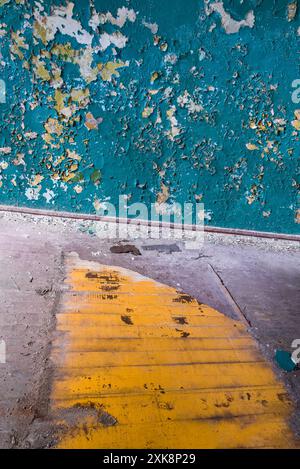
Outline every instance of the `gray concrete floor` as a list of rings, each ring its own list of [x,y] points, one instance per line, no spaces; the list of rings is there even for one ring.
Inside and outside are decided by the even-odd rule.
[[[247,323],[251,334],[256,338],[265,356],[274,363],[274,369],[283,378],[289,392],[296,402],[296,411],[292,423],[298,435],[300,428],[300,371],[289,373],[282,372],[275,364],[273,358],[275,349],[291,350],[291,342],[300,336],[300,244],[295,242],[259,239],[229,235],[206,234],[203,247],[196,250],[186,250],[182,242],[176,243],[180,250],[171,253],[169,247],[174,241],[135,240],[129,242],[139,248],[142,255],[110,253],[110,247],[119,241],[99,239],[94,233],[94,223],[1,212],[0,219],[0,338],[6,341],[7,364],[0,364],[0,447],[46,447],[52,444],[51,429],[47,425],[48,402],[51,384],[51,365],[49,358],[55,322],[55,313],[58,306],[64,278],[63,259],[66,253],[76,251],[82,259],[99,261],[104,264],[123,266],[182,290],[231,317],[242,319]],[[159,248],[144,249],[157,243]]]

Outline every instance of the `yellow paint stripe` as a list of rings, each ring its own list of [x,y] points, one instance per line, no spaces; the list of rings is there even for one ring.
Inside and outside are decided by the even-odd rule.
[[[232,321],[228,318],[220,316],[214,316],[207,318],[207,316],[184,314],[180,312],[170,314],[170,316],[166,318],[161,316],[160,312],[142,316],[140,316],[136,313],[128,313],[124,313],[129,315],[133,326],[150,326],[161,327],[165,326],[169,327],[188,326],[217,326],[221,327],[228,326],[232,326]],[[123,315],[114,313],[104,315],[97,313],[89,313],[88,315],[84,313],[76,313],[62,314],[58,315],[57,320],[60,327],[86,327],[92,324],[94,326],[98,325],[113,326],[124,326],[124,322],[121,317]],[[238,327],[239,323],[236,323],[236,327]]]
[[[174,364],[174,351],[170,350],[151,351],[133,351],[127,350],[126,356],[123,352],[97,351],[85,351],[85,353],[79,352],[69,352],[69,356],[68,367],[80,368],[112,367],[129,366],[154,365],[158,363],[162,365]],[[261,356],[257,350],[233,350],[207,350],[184,350],[176,352],[176,364],[199,363],[220,363],[253,362],[262,361]],[[53,350],[52,357],[58,367],[64,367],[65,358],[61,348]]]
[[[70,255],[67,260],[66,290],[57,320],[57,334],[53,343],[52,360],[55,365],[51,401],[53,417],[63,430],[58,431],[59,447],[68,448],[185,448],[292,447],[297,446],[288,422],[293,406],[283,386],[278,380],[242,324],[224,316],[217,311],[169,287],[125,269],[82,261],[75,255]]]
[[[108,313],[120,312],[125,313],[129,310],[133,313],[138,310],[139,316],[145,316],[149,314],[153,314],[154,308],[146,304],[142,308],[135,308],[133,304],[130,305],[130,309],[128,304],[120,304],[115,301],[112,303],[111,301],[105,303],[101,295],[90,293],[82,294],[66,292],[64,296],[64,303],[62,306],[61,313],[72,312],[91,313],[99,311],[100,304],[101,306],[101,313],[105,314]],[[207,315],[211,317],[216,316],[220,316],[218,312],[204,305],[200,305],[179,303],[172,303],[168,305],[162,301],[158,311],[162,314],[174,314],[180,312],[183,314],[200,314],[205,316]]]
[[[216,390],[204,391],[169,391],[166,395],[159,392],[146,394],[128,394],[116,395],[112,400],[111,395],[101,395],[101,405],[112,415],[117,415],[119,423],[123,425],[147,422],[156,422],[172,420],[201,419],[228,417],[228,409],[231,416],[241,416],[241,402],[247,402],[247,415],[270,414],[281,413],[283,408],[288,413],[292,405],[286,394],[280,394],[280,388],[276,388],[267,388],[253,389],[247,388],[242,390],[230,389],[223,391]],[[76,406],[79,397],[75,399],[56,401],[55,405],[62,408]],[[80,400],[83,405],[99,405],[99,397],[89,397]],[[143,412],[132,412],[132,407],[136,409],[143,409]]]
[[[201,448],[279,448],[283,447],[288,448],[292,447],[289,428],[282,418],[262,416],[255,416],[239,417],[235,419],[210,419],[206,421],[195,421],[191,420],[153,423],[148,423],[128,425],[115,425],[102,429],[94,418],[87,418],[85,422],[78,426],[75,432],[70,432],[63,440],[59,446],[68,449],[83,448],[87,449],[104,448],[120,449],[129,448],[174,448],[178,449]]]
[[[57,347],[68,347],[68,351],[99,351],[103,350],[122,351],[146,350],[158,350],[206,350],[235,349],[254,348],[255,344],[252,339],[248,336],[229,338],[202,338],[193,338],[189,337],[188,346],[180,337],[175,338],[169,337],[162,338],[158,337],[150,338],[146,341],[142,338],[125,338],[112,340],[111,338],[89,339],[88,345],[84,337],[77,337],[69,341],[66,334],[63,342],[60,337],[54,338],[53,344]]]

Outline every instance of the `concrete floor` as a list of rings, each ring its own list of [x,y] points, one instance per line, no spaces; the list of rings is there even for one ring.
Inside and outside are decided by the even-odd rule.
[[[64,256],[71,252],[77,253],[81,259],[96,261],[104,264],[122,266],[181,290],[230,317],[244,320],[250,332],[257,340],[264,355],[272,362],[275,349],[290,349],[293,340],[300,337],[300,245],[294,242],[257,239],[227,235],[206,234],[203,248],[194,251],[186,250],[183,244],[178,241],[180,252],[171,252],[163,248],[147,250],[142,247],[156,244],[169,246],[170,242],[137,240],[133,243],[140,249],[142,256],[110,253],[110,247],[117,243],[112,240],[103,240],[93,235],[93,223],[53,218],[38,217],[2,212],[0,218],[0,338],[6,341],[7,363],[0,366],[0,447],[48,447],[54,444],[53,430],[49,421],[49,399],[52,381],[51,344],[55,336],[56,313],[64,287]],[[274,370],[284,381],[288,391],[297,404],[292,420],[292,426],[297,435],[300,430],[300,371],[284,374],[274,363]]]

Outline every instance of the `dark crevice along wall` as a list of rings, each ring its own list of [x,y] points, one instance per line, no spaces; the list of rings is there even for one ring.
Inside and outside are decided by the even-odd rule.
[[[151,203],[204,202],[206,225],[298,234],[300,218],[299,201],[300,71],[299,65],[300,7],[297,1],[271,0],[218,1],[212,0],[78,0],[73,3],[60,0],[0,0],[0,204],[89,213],[96,213],[105,201],[117,205],[119,195],[127,194],[129,203],[143,202],[149,207]]]

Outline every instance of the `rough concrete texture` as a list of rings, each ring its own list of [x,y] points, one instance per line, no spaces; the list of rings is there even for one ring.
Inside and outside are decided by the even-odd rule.
[[[204,245],[198,250],[186,250],[182,242],[155,240],[124,240],[126,244],[134,244],[142,254],[135,257],[132,253],[112,253],[109,249],[120,241],[99,239],[95,234],[94,223],[7,213],[0,213],[0,339],[6,340],[7,364],[0,364],[0,447],[41,447],[50,446],[54,443],[48,413],[48,405],[51,386],[51,364],[49,360],[51,342],[55,336],[55,313],[58,308],[64,274],[63,258],[66,253],[75,252],[83,259],[99,261],[103,264],[123,266],[181,290],[231,317],[243,319],[248,323],[249,330],[257,339],[264,354],[272,361],[275,349],[281,348],[291,350],[291,342],[300,336],[300,318],[299,314],[300,294],[299,284],[300,272],[300,243],[211,234],[206,235]],[[293,421],[294,428],[299,431],[299,410],[300,378],[299,371],[283,373],[274,365],[276,372],[281,375],[290,393],[298,402]],[[158,245],[157,250],[152,247]]]

